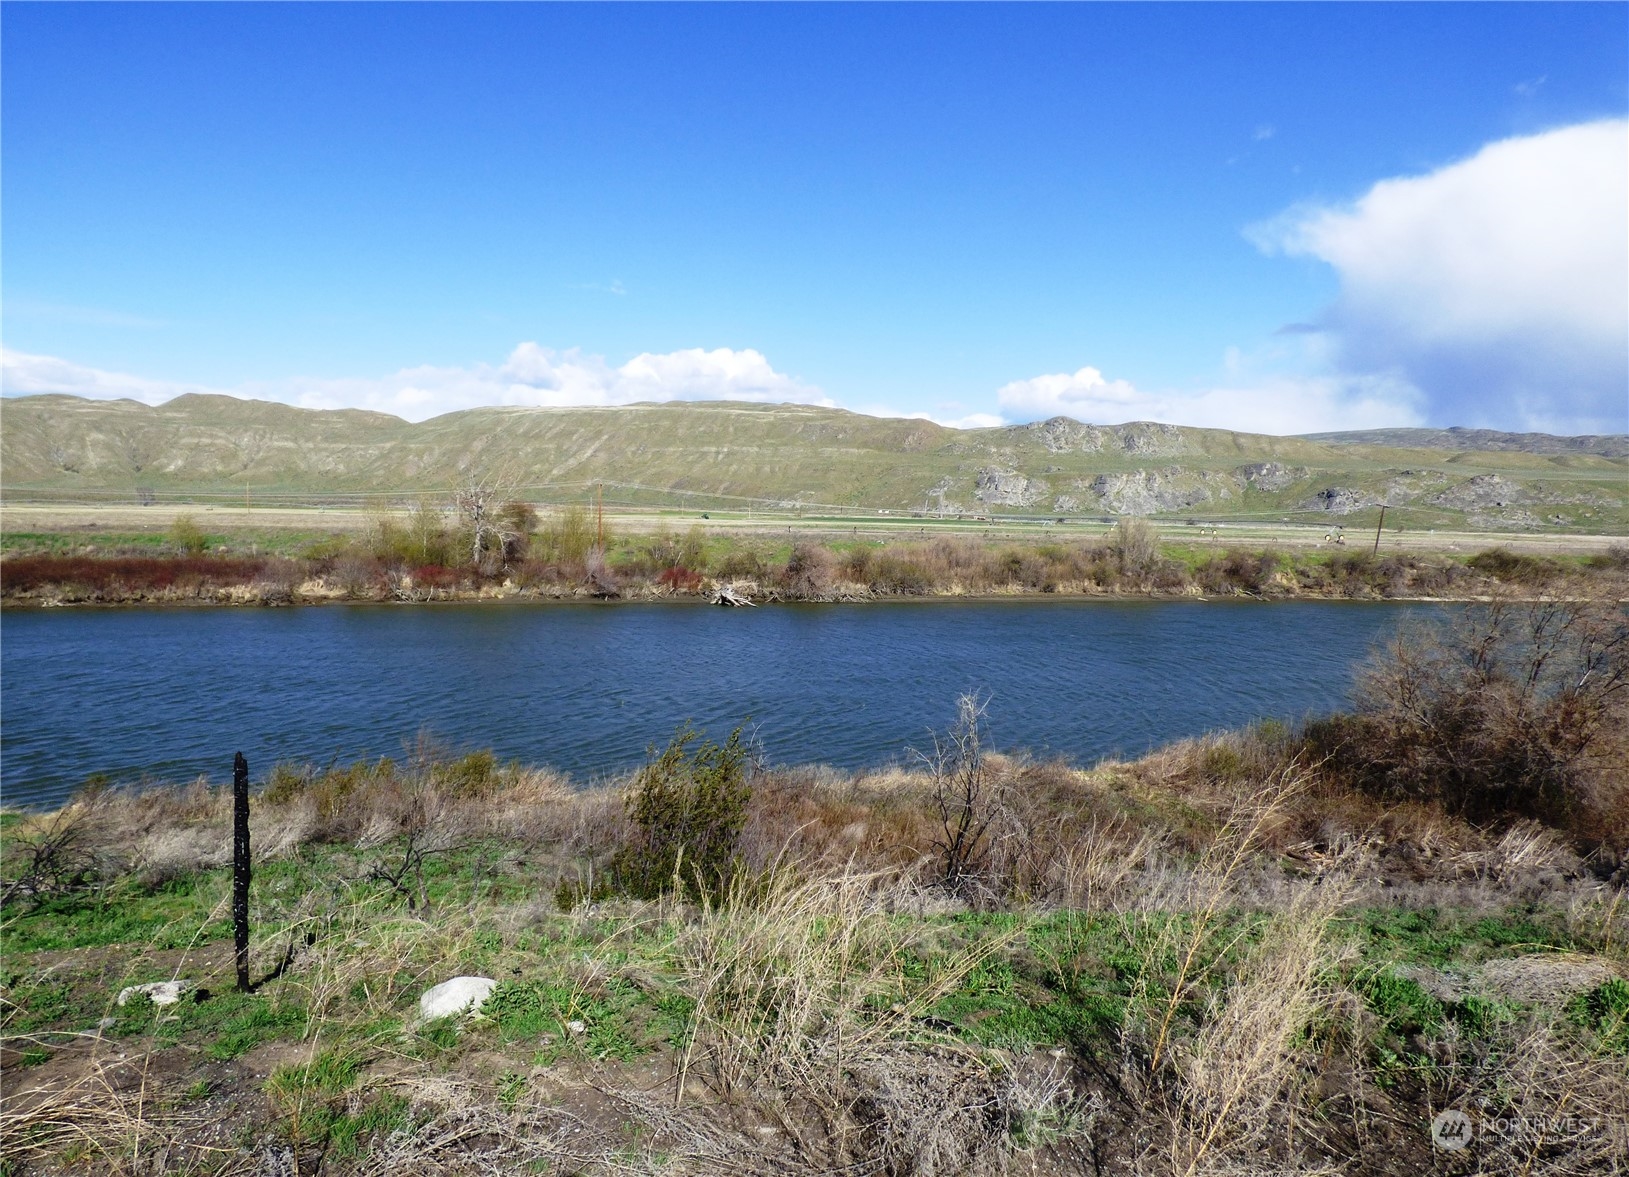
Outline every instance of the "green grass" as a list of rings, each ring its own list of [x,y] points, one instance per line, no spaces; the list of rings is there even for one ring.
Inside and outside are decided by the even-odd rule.
[[[8,918],[0,929],[0,956],[51,950],[67,950],[135,943],[149,949],[175,949],[204,944],[231,936],[230,919],[215,912],[230,886],[230,878],[218,872],[200,879],[191,875],[150,893],[127,879],[94,900],[51,898],[21,916]]]
[[[411,1106],[394,1092],[370,1087],[371,1065],[395,1058],[426,1069],[480,1076],[504,1108],[526,1099],[526,1068],[576,1060],[616,1062],[688,1047],[697,1034],[697,1005],[685,949],[696,915],[607,896],[593,912],[556,912],[548,901],[553,879],[532,877],[513,844],[485,838],[429,859],[423,872],[427,909],[368,877],[372,868],[401,854],[400,840],[369,847],[313,845],[257,868],[253,911],[262,961],[311,932],[310,959],[252,994],[237,994],[226,977],[205,978],[213,993],[159,1010],[143,998],[115,1008],[117,988],[171,971],[141,971],[149,949],[214,943],[229,933],[222,914],[230,880],[227,868],[192,872],[151,888],[126,878],[104,892],[11,909],[0,927],[4,1032],[26,1067],[54,1057],[53,1031],[83,1032],[112,1015],[106,1034],[123,1051],[174,1051],[213,1069],[171,1098],[207,1104],[220,1074],[266,1043],[298,1044],[263,1085],[286,1135],[346,1158],[365,1157],[374,1140],[411,1124]],[[1174,1038],[1195,1036],[1271,924],[1261,912],[1225,911],[1201,930],[1192,912],[1011,911],[928,916],[885,915],[884,958],[849,960],[855,976],[883,975],[862,1016],[883,1016],[931,991],[903,1032],[924,1040],[954,1040],[982,1051],[1066,1050],[1074,1058],[1114,1059],[1152,1010],[1175,1007]],[[1602,949],[1570,928],[1564,911],[1528,905],[1500,911],[1380,907],[1344,912],[1332,934],[1350,950],[1326,982],[1356,994],[1364,1013],[1329,1012],[1305,1026],[1299,1039],[1320,1049],[1362,1029],[1361,1054],[1383,1083],[1406,1086],[1432,1077],[1431,1044],[1453,1035],[1498,1046],[1530,1010],[1479,994],[1452,1001],[1432,996],[1410,969],[1460,971],[1527,953]],[[1586,1050],[1629,1055],[1629,986],[1612,980],[1550,1012]],[[439,981],[463,973],[501,979],[479,1015],[410,1026],[420,992]],[[1040,1120],[1016,1128],[1024,1139],[1043,1139],[1061,1125]],[[934,988],[970,951],[978,957],[943,993]],[[1178,993],[1188,946],[1197,938],[1191,975]],[[771,1025],[775,1010],[746,1010],[741,1017]],[[1220,757],[1210,768],[1225,779],[1232,770]],[[452,771],[478,777],[476,760]]]
[[[1472,965],[1495,956],[1534,951],[1569,951],[1584,947],[1566,928],[1562,913],[1512,909],[1494,916],[1475,916],[1432,908],[1412,909],[1382,908],[1360,913],[1351,920],[1365,955],[1383,955],[1397,962],[1435,966]]]
[[[205,1037],[214,1036],[207,1049],[209,1057],[224,1061],[237,1058],[265,1042],[300,1036],[308,1023],[304,1009],[294,1005],[276,1006],[267,999],[235,994],[230,998],[219,998],[222,1008],[199,1020],[202,1025],[177,1028],[171,1040],[179,1040],[187,1029],[200,1029]]]

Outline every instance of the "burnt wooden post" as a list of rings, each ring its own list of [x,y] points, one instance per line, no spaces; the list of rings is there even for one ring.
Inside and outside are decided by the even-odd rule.
[[[248,786],[249,774],[245,756],[240,752],[235,754],[233,786],[233,850],[233,894],[232,909],[237,985],[238,991],[247,992],[251,989],[249,974],[249,928],[248,905],[251,871]]]

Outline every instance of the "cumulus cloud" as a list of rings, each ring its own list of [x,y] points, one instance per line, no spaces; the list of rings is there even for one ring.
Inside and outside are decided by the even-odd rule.
[[[201,385],[156,380],[83,366],[55,357],[25,353],[0,349],[0,387],[6,394],[63,393],[97,399],[128,398],[155,405],[185,393],[210,393],[222,391]]]
[[[518,345],[502,364],[413,367],[380,378],[295,378],[247,383],[228,388],[170,382],[87,367],[54,357],[7,351],[0,355],[0,386],[6,394],[61,392],[96,398],[127,397],[155,405],[184,393],[212,393],[275,401],[310,408],[364,407],[417,421],[456,410],[493,405],[562,407],[623,405],[643,401],[716,399],[833,405],[821,390],[776,370],[760,352],[752,349],[687,349],[666,353],[642,353],[618,366],[575,349],[555,350],[529,342]]]
[[[1009,383],[997,391],[998,404],[1005,413],[1018,420],[1034,420],[1061,414],[1091,423],[1114,424],[1136,420],[1279,435],[1421,424],[1415,389],[1392,377],[1302,376],[1267,377],[1195,392],[1146,392],[1123,380],[1107,380],[1097,368],[1085,367],[1073,373],[1051,374]]]
[[[1428,417],[1435,423],[1578,432],[1623,431],[1629,405],[1629,120],[1609,119],[1498,141],[1467,158],[1424,175],[1383,180],[1350,205],[1297,207],[1248,233],[1263,251],[1318,258],[1336,268],[1341,294],[1322,320],[1335,342],[1335,364],[1344,372],[1387,373],[1422,390]]]

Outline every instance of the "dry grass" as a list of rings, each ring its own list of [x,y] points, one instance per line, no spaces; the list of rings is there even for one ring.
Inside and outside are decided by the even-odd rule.
[[[269,928],[254,947],[258,973],[287,958],[274,998],[306,1011],[299,1049],[308,1062],[335,1043],[365,1043],[371,1069],[352,1101],[389,1089],[410,1096],[414,1111],[402,1129],[378,1139],[357,1172],[506,1174],[522,1166],[583,1173],[1066,1173],[1102,1166],[1170,1177],[1264,1171],[1406,1173],[1431,1163],[1427,1113],[1451,1105],[1517,1125],[1476,1154],[1485,1173],[1613,1173],[1612,1136],[1575,1126],[1629,1123],[1629,1071],[1610,1034],[1567,1022],[1568,992],[1534,989],[1562,955],[1517,955],[1475,971],[1509,1007],[1481,1034],[1452,1021],[1427,1045],[1432,1061],[1399,1080],[1364,1046],[1378,1034],[1340,923],[1356,904],[1551,908],[1592,955],[1572,971],[1595,980],[1629,969],[1629,904],[1552,827],[1525,821],[1479,830],[1425,800],[1392,802],[1331,782],[1285,733],[1261,731],[1187,741],[1141,761],[1086,770],[988,755],[997,804],[980,844],[981,906],[936,884],[931,852],[944,830],[928,774],[787,769],[757,774],[732,891],[715,904],[637,903],[583,887],[571,912],[554,912],[550,882],[600,871],[628,837],[624,781],[579,791],[554,774],[422,750],[404,762],[284,775],[254,803],[254,841],[263,860],[319,847],[329,870],[309,892],[284,891],[271,870],[255,900]],[[624,977],[633,944],[660,993],[687,999],[687,1035],[663,1059],[672,1072],[642,1087],[614,1067],[573,1071],[575,1099],[591,1091],[598,1112],[559,1098],[558,1067],[524,1072],[524,1098],[500,1100],[474,1071],[502,1065],[465,1052],[454,1075],[412,1052],[405,1028],[376,1041],[367,1026],[400,1023],[419,992],[479,959],[585,999]],[[8,1086],[0,1130],[7,1156],[75,1156],[92,1172],[294,1172],[286,1126],[260,1124],[255,1153],[227,1152],[209,1112],[142,1087],[143,1054],[117,1067],[104,1055],[76,1081],[29,1094]],[[1124,975],[1125,1019],[1052,1054],[984,1046],[933,1016],[985,964],[1055,951],[1030,940],[1060,910],[1080,927],[1112,929],[1114,963],[1058,946],[1057,973]],[[107,878],[126,871],[147,887],[225,861],[228,794],[197,783],[141,795],[89,793],[64,811]],[[472,886],[429,907],[403,847],[457,853]],[[54,820],[29,816],[7,832],[42,833]],[[481,879],[503,875],[504,898],[490,900]],[[405,885],[380,880],[381,864],[401,871]]]

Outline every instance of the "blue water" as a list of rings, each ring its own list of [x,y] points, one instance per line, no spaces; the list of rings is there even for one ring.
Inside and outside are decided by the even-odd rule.
[[[505,758],[555,766],[583,779],[631,766],[688,718],[718,737],[747,719],[772,763],[822,762],[849,768],[903,759],[949,721],[960,692],[987,692],[994,745],[1088,763],[1107,755],[1137,754],[1170,740],[1271,717],[1293,720],[1343,705],[1356,663],[1405,620],[1438,617],[1453,606],[1303,602],[1273,603],[1030,601],[715,609],[700,606],[568,605],[345,606],[275,609],[7,610],[0,622],[0,793],[10,806],[55,803],[93,772],[119,780],[227,778],[235,751],[244,751],[258,780],[279,760],[326,761],[400,754],[423,727],[454,748],[489,747]]]

